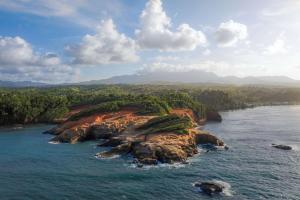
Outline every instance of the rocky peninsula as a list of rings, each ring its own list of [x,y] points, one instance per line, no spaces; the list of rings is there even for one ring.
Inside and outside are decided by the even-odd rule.
[[[172,109],[169,114],[161,115],[141,115],[138,107],[124,107],[119,110],[112,112],[95,112],[89,115],[78,115],[82,117],[71,117],[52,129],[46,132],[54,135],[52,142],[67,143],[73,144],[90,140],[95,140],[104,141],[98,145],[112,148],[108,151],[96,153],[96,156],[102,158],[111,157],[117,155],[132,155],[137,163],[152,165],[159,163],[171,163],[180,162],[185,163],[188,158],[198,153],[197,145],[202,144],[210,144],[216,146],[224,146],[224,142],[215,136],[198,128],[198,124],[202,124],[206,119],[199,119],[191,109]]]

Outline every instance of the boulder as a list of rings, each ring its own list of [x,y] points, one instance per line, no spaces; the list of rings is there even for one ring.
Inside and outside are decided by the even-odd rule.
[[[197,133],[196,132],[195,138],[196,144],[211,144],[217,146],[224,146],[224,142],[215,136],[207,132],[201,131]]]
[[[156,152],[155,151],[158,160],[163,163],[169,163],[180,162],[184,162],[186,161],[188,156],[187,154],[180,146],[176,145],[164,145],[159,148],[158,148]]]
[[[102,122],[102,123],[91,126],[90,130],[91,134],[95,136],[95,139],[108,139],[114,136],[117,136],[127,128],[127,123],[119,123],[119,121],[115,120],[117,121]]]
[[[64,131],[64,129],[58,126],[56,127],[54,127],[49,130],[44,131],[43,134],[45,134],[58,135]]]
[[[123,143],[124,139],[120,137],[113,137],[111,138],[105,142],[101,144],[98,144],[98,146],[103,147],[115,147]]]
[[[198,182],[194,184],[194,186],[200,188],[203,193],[210,195],[214,194],[218,194],[222,192],[226,188],[222,185],[214,182]]]
[[[155,144],[146,142],[134,142],[132,146],[132,155],[140,161],[146,159],[157,159],[156,152],[157,151],[159,147]]]
[[[138,167],[142,165],[142,166],[145,165],[157,165],[158,164],[158,160],[151,158],[144,158],[140,160],[139,161],[137,164]]]
[[[147,142],[141,142],[141,143],[134,145],[132,149],[132,155],[138,159],[140,163],[147,164],[157,164],[158,161],[164,163],[184,162],[187,160],[188,154],[178,145],[171,145],[155,143]]]
[[[206,117],[207,121],[222,122],[222,117],[218,112],[214,111],[209,111],[208,113],[207,111]]]
[[[79,128],[71,129],[67,129],[62,132],[51,139],[51,141],[56,142],[65,143],[69,143],[74,144],[78,142],[81,142],[94,139],[94,135],[92,135],[89,131],[89,127],[77,127]]]
[[[131,146],[132,146],[131,142],[126,142],[122,143],[117,146],[113,147],[110,151],[106,151],[102,152],[96,154],[97,157],[106,158],[112,157],[117,155],[126,154],[130,153],[131,151]]]
[[[137,163],[137,167],[140,168],[142,168],[144,165],[141,163]]]

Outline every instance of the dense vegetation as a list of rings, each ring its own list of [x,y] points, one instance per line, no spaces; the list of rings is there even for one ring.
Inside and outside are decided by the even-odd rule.
[[[179,116],[175,114],[169,114],[171,115],[160,116],[152,119],[147,122],[138,128],[140,130],[146,130],[147,135],[148,134],[152,133],[165,132],[172,132],[183,133],[187,133],[188,129],[193,127],[193,124],[191,119],[187,116]]]
[[[72,116],[71,116],[69,120],[77,120],[83,117],[89,116],[95,113],[114,112],[122,109],[127,107],[132,108],[137,108],[139,114],[148,115],[162,115],[167,114],[170,112],[170,108],[168,104],[157,97],[151,96],[140,95],[138,96],[124,95],[122,99],[123,100],[115,100],[101,103],[89,109],[80,112]]]
[[[58,96],[40,92],[33,90],[26,91],[2,91],[0,94],[0,125],[16,123],[24,124],[22,123],[43,122],[50,122],[55,118],[60,117],[68,111],[68,101],[66,97],[58,95]]]
[[[211,86],[197,85],[100,85],[95,86],[67,86],[43,88],[0,89],[0,125],[21,123],[50,122],[57,118],[61,117],[67,112],[75,107],[86,105],[95,105],[90,109],[82,112],[72,117],[73,120],[96,112],[116,111],[123,107],[131,106],[139,108],[141,114],[167,114],[173,108],[191,108],[199,118],[205,117],[206,112],[212,110],[227,110],[244,108],[261,105],[284,104],[295,104],[300,102],[300,88],[260,87]]]

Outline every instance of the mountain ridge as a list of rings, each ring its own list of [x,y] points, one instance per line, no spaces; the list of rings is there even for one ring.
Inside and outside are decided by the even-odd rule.
[[[159,84],[163,83],[168,84],[185,83],[198,84],[216,84],[249,85],[269,85],[294,86],[300,86],[300,80],[296,80],[285,76],[249,76],[241,78],[234,76],[224,76],[224,77],[216,75],[215,73],[203,71],[198,71],[194,71],[182,72],[158,72],[138,73],[130,75],[126,75],[116,76],[110,78],[98,80],[94,80],[78,83],[83,85],[106,84]]]
[[[256,85],[279,86],[285,86],[300,87],[300,80],[296,80],[285,76],[248,76],[243,78],[235,76],[219,76],[212,72],[208,72],[204,71],[194,70],[195,71],[179,72],[143,72],[132,74],[126,75],[114,76],[109,78],[97,80],[93,80],[81,82],[69,83],[55,84],[51,84],[39,82],[23,81],[18,82],[10,81],[0,81],[0,87],[16,88],[29,87],[43,87],[52,86],[75,85],[86,85],[109,84],[211,84],[232,85],[236,85],[240,86],[247,85]]]

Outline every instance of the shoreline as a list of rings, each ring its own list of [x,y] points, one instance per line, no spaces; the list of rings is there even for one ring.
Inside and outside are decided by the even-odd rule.
[[[299,103],[295,102],[293,103],[271,103],[256,105],[251,106],[243,108],[234,109],[222,110],[216,111],[220,113],[227,112],[237,111],[249,109],[253,109],[261,107],[270,107],[287,106],[300,106],[300,101]],[[0,130],[3,129],[9,129],[20,126],[24,128],[30,126],[42,124],[40,125],[58,125],[64,123],[62,122],[57,122],[57,120],[52,121],[54,122],[40,122],[34,123],[20,124],[16,124],[0,125]],[[204,126],[206,122],[204,119]],[[201,126],[203,125],[201,124],[200,124]],[[201,123],[203,123],[202,121]]]

